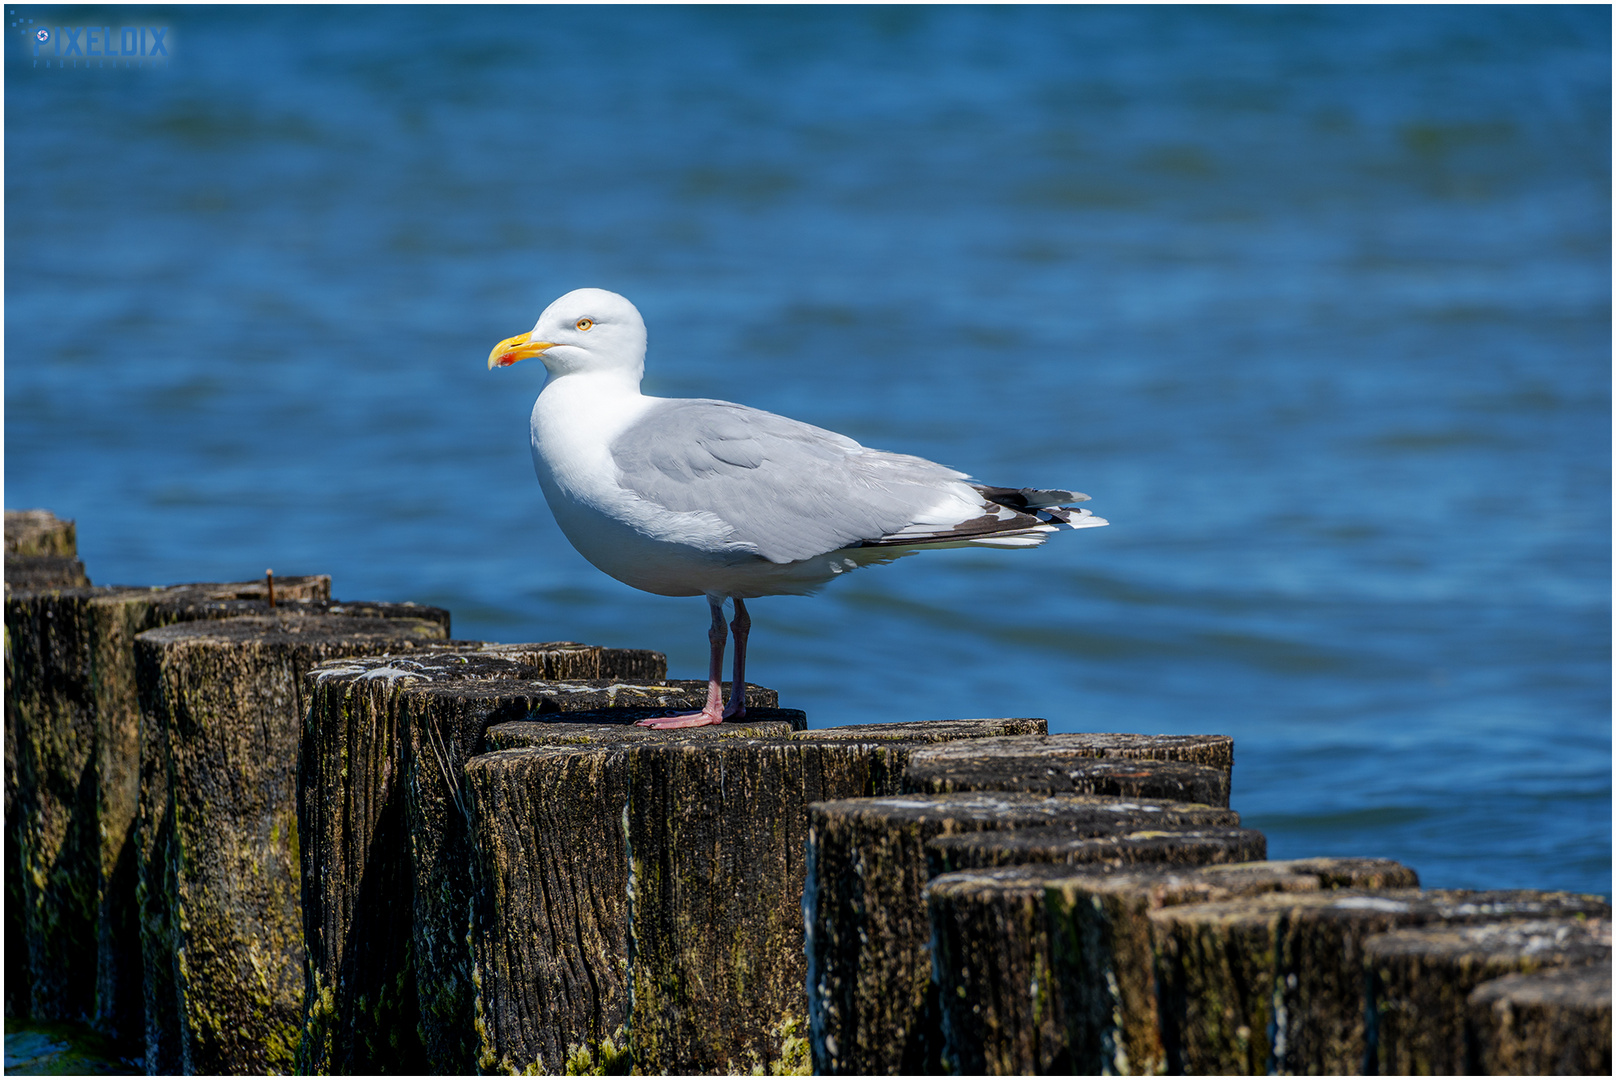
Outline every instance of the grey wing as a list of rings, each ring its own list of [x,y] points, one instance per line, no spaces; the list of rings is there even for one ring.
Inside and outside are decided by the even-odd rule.
[[[672,399],[657,404],[614,442],[610,450],[626,487],[644,499],[673,511],[712,513],[732,529],[731,542],[776,563],[797,561],[891,535],[934,518],[940,525],[982,501],[959,472],[921,458],[867,449],[845,436],[768,412],[710,399]]]

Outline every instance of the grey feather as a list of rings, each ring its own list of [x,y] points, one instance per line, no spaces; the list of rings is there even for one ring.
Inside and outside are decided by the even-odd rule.
[[[889,537],[952,494],[974,501],[975,495],[957,471],[917,457],[867,449],[845,436],[771,413],[712,399],[670,399],[658,403],[614,442],[610,451],[626,486],[642,498],[676,512],[709,512],[733,529],[732,540],[774,563],[790,562]]]

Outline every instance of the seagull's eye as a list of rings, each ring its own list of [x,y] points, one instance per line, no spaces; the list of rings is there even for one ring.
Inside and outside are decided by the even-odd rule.
[[[579,319],[575,325],[579,331],[587,331],[591,329],[594,324],[593,320],[587,317]]]

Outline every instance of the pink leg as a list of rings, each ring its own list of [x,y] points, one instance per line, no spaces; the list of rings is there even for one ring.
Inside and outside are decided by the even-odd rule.
[[[657,729],[664,729],[703,726],[721,723],[724,718],[721,678],[726,637],[722,603],[709,598],[712,620],[709,633],[710,648],[709,689],[706,703],[701,712],[654,718],[638,721],[636,725]]]
[[[724,719],[743,719],[746,712],[745,654],[750,625],[750,619],[742,599],[737,596],[734,600],[735,615],[731,625],[735,641],[734,670],[730,700],[723,714]]]

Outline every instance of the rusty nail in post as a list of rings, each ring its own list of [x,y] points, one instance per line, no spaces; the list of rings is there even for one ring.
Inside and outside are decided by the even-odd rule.
[[[274,582],[273,569],[266,569],[266,580],[268,596],[268,602],[271,608],[275,608]]]

